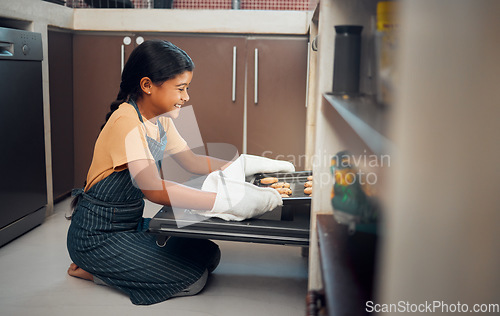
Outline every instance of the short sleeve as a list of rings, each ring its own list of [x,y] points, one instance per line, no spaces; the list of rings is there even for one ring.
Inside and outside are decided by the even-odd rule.
[[[108,139],[113,140],[119,140],[109,142],[109,152],[114,169],[132,161],[145,159],[150,160],[154,160],[154,159],[148,147],[143,126],[136,120],[126,117],[119,117],[113,125],[112,134]]]
[[[114,172],[119,172],[127,168],[127,163],[138,160],[154,160],[147,144],[144,126],[139,119],[135,110],[130,104],[124,103],[111,116],[100,133],[95,145],[92,162],[87,177],[86,191],[98,182],[102,180]]]

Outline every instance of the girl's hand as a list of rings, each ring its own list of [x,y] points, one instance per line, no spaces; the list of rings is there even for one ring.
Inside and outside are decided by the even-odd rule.
[[[210,212],[200,212],[199,214],[209,217],[217,217],[229,221],[238,221],[259,216],[274,209],[279,206],[283,205],[280,195],[275,189],[269,188],[261,188],[249,183],[224,177],[221,171],[208,175],[213,178],[214,187],[209,188],[217,193],[214,205]]]
[[[215,202],[216,193],[205,192],[175,182],[163,180],[160,175],[154,161],[143,159],[129,162],[127,166],[134,181],[137,186],[144,194],[147,199],[155,203],[180,208],[199,210],[208,210],[212,209]]]

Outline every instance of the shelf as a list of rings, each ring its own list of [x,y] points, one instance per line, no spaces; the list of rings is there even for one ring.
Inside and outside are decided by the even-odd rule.
[[[365,96],[345,98],[343,97],[326,93],[322,95],[327,103],[323,107],[323,112],[330,122],[336,129],[340,129],[338,134],[343,138],[347,138],[350,146],[357,147],[360,152],[367,148],[377,155],[387,154],[393,146],[391,142],[386,135],[387,111],[371,97]],[[346,128],[350,128],[356,137],[353,137]]]
[[[362,315],[367,314],[365,310],[365,302],[373,299],[375,264],[376,266],[377,235],[357,232],[353,235],[349,234],[346,226],[337,223],[332,215],[320,214],[317,217],[317,231],[325,302],[328,315]]]

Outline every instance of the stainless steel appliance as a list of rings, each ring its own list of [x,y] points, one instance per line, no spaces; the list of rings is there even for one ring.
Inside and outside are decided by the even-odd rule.
[[[0,151],[0,246],[1,246],[43,222],[47,201],[44,131],[42,78],[42,47],[41,34],[20,30],[5,28],[0,28]]]

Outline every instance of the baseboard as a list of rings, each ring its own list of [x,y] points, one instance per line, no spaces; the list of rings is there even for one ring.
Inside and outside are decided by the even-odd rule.
[[[13,240],[29,231],[39,225],[42,224],[45,218],[46,206],[45,206],[29,214],[22,218],[0,229],[0,247],[1,247]]]

